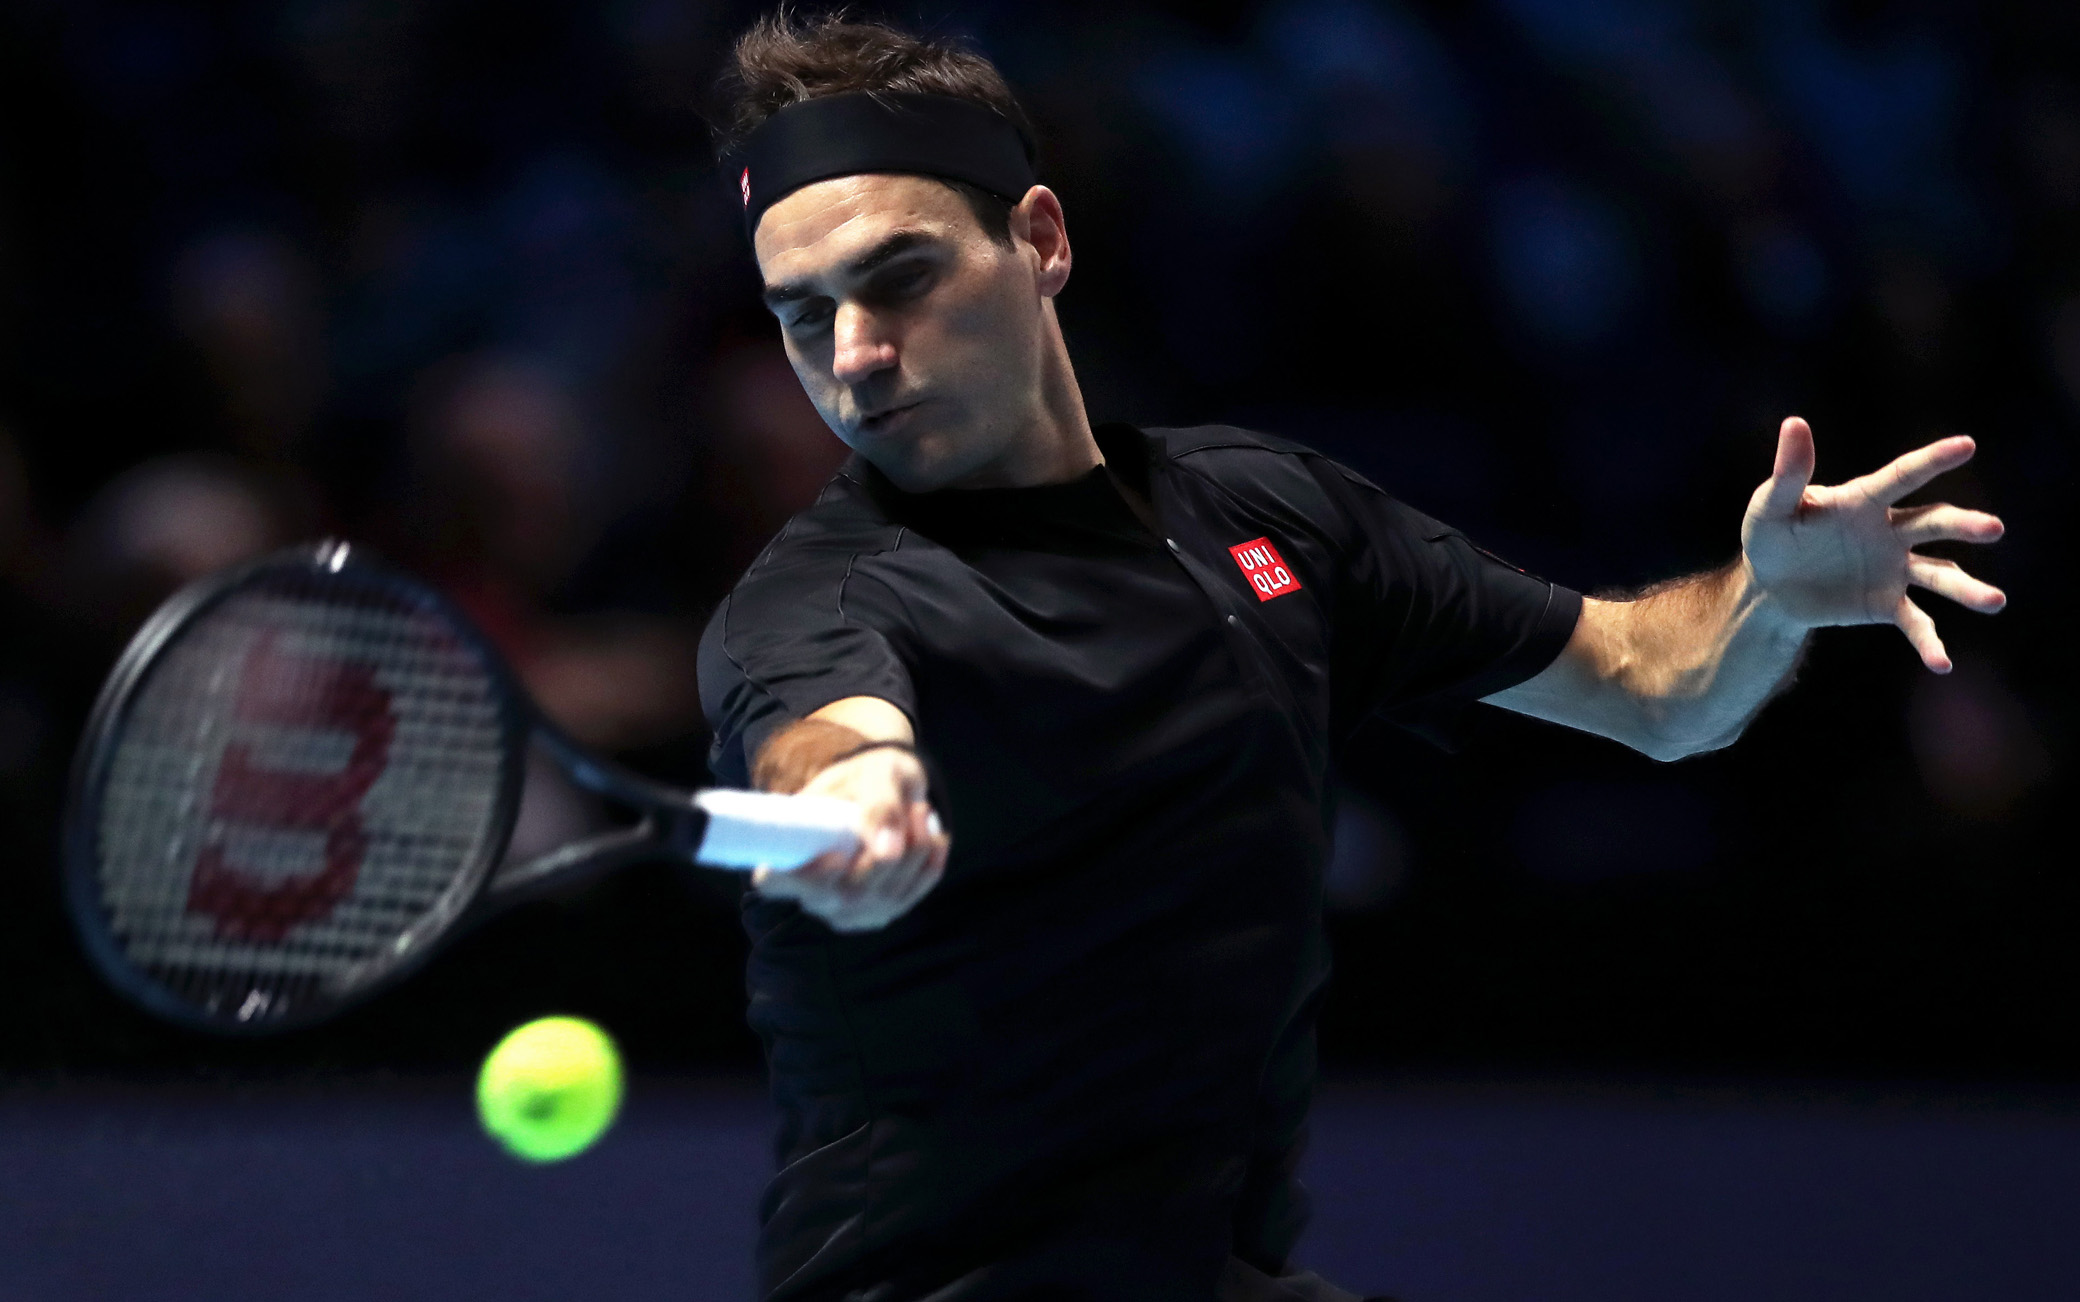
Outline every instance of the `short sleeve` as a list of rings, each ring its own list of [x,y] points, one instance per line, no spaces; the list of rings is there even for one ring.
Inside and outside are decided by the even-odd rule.
[[[711,617],[702,639],[698,666],[701,700],[714,737],[708,763],[715,780],[725,785],[748,786],[752,759],[775,730],[835,701],[854,696],[878,696],[916,718],[913,681],[895,646],[903,626],[900,605],[882,584],[855,574],[848,557],[842,565],[776,565],[746,577]]]
[[[1571,637],[1583,606],[1579,593],[1525,572],[1472,542],[1457,530],[1417,512],[1334,462],[1316,462],[1315,476],[1345,512],[1348,529],[1335,615],[1337,710],[1347,728],[1377,712],[1448,748],[1459,737],[1467,707],[1484,697],[1535,676],[1554,660]]]

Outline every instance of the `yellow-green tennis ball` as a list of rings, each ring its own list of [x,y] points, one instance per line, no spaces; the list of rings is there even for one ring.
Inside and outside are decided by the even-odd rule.
[[[511,1031],[487,1056],[477,1081],[477,1103],[483,1126],[515,1156],[535,1163],[568,1159],[593,1144],[612,1122],[622,1098],[623,1084],[619,1055],[611,1039],[597,1025],[580,1018],[558,1016],[534,1020]]]

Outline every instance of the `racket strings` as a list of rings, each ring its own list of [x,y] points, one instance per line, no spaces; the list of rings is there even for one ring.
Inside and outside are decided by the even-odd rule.
[[[270,1016],[336,995],[385,970],[420,931],[437,926],[461,907],[476,865],[497,835],[506,741],[498,690],[482,658],[432,605],[337,575],[275,573],[224,598],[182,631],[154,662],[117,729],[98,821],[100,891],[110,931],[129,962],[183,1001],[213,1015]]]

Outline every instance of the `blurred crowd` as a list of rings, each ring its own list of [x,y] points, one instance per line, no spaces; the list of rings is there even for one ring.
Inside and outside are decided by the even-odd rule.
[[[1313,443],[1528,567],[1583,588],[1631,585],[1723,561],[1782,414],[1813,418],[1824,479],[1847,477],[1940,433],[1974,432],[1985,450],[1945,495],[2004,513],[2012,536],[1981,569],[2015,597],[1996,627],[1937,610],[1962,669],[1947,681],[1889,672],[1905,649],[1858,641],[1863,662],[1818,662],[1817,726],[1870,735],[1881,807],[1967,829],[2018,828],[2069,765],[2072,712],[2063,554],[2080,406],[2080,18],[2069,4],[1964,7],[1881,0],[1489,0],[1476,6],[1384,0],[1019,5],[981,1],[884,11],[901,22],[973,40],[1004,67],[1043,132],[1043,175],[1063,197],[1079,260],[1061,309],[1094,416],[1168,425],[1227,419]],[[64,766],[93,687],[145,612],[184,581],[301,539],[350,537],[442,586],[485,626],[547,709],[579,737],[681,782],[699,779],[703,742],[691,653],[702,619],[761,545],[843,460],[780,353],[705,125],[729,40],[761,7],[696,0],[257,0],[205,6],[133,0],[8,0],[0,16],[0,811],[23,874],[48,874]],[[1500,772],[1516,813],[1497,821],[1494,855],[1559,885],[1766,859],[1697,782],[1590,759],[1555,777]],[[1383,909],[1444,832],[1425,826],[1398,743],[1379,740],[1353,756],[1334,891],[1352,915]],[[1840,754],[1782,730],[1755,743],[1763,756]]]

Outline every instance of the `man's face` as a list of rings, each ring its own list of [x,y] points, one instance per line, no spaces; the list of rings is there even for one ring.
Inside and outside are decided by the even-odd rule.
[[[865,174],[814,183],[786,196],[763,213],[754,240],[768,305],[779,320],[788,356],[808,395],[835,434],[909,492],[990,485],[1039,421],[1046,304],[1033,246],[1019,237],[1008,247],[990,240],[959,193],[938,181],[910,175]]]

